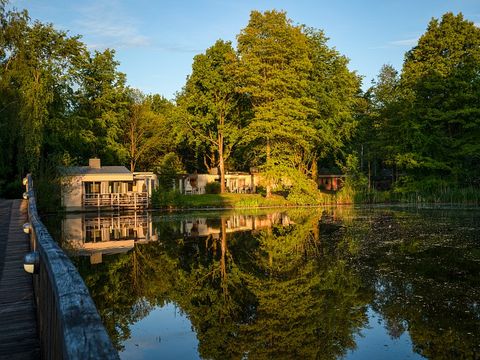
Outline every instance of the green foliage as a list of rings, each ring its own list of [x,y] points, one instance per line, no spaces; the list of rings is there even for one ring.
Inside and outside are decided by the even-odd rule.
[[[174,184],[178,174],[183,170],[182,165],[178,157],[175,153],[169,153],[164,156],[156,170],[158,176],[159,186],[160,191],[164,192],[168,192],[172,190]]]
[[[240,199],[241,200],[235,202],[234,207],[237,208],[254,208],[259,207],[262,202],[257,198],[248,196],[250,197],[244,197]]]
[[[177,191],[171,190],[164,190],[160,188],[154,190],[152,194],[151,200],[153,208],[182,208],[185,204],[183,195]]]
[[[245,130],[242,142],[249,147],[253,164],[264,164],[263,171],[271,174],[276,166],[300,166],[303,154],[311,147],[311,140],[315,133],[313,128],[307,122],[308,115],[313,112],[311,99],[307,96],[308,78],[312,65],[310,60],[307,37],[303,33],[301,27],[293,25],[284,12],[268,11],[262,13],[253,10],[248,26],[238,35],[238,52],[241,59],[238,72],[239,92],[248,95],[252,106],[253,116]],[[273,183],[266,182],[268,197]],[[266,173],[266,178],[273,180],[271,176]]]
[[[166,118],[160,114],[156,113],[153,109],[152,99],[145,96],[140,91],[128,89],[129,104],[127,116],[124,125],[124,137],[125,147],[128,154],[131,172],[141,170],[148,171],[150,166],[157,162],[161,152],[164,149],[165,137],[161,130]]]
[[[210,208],[231,208],[252,207],[256,206],[261,207],[269,207],[288,206],[292,204],[282,196],[274,195],[268,198],[258,194],[236,194],[232,193],[218,194],[184,195],[177,193],[179,192],[166,191],[164,192],[157,190],[152,197],[152,206],[155,208]]]
[[[309,119],[316,131],[315,147],[312,151],[311,160],[315,163],[319,158],[324,160],[329,157],[342,158],[346,146],[356,133],[358,125],[356,117],[363,100],[359,97],[361,78],[355,73],[348,69],[349,60],[335,49],[327,46],[328,39],[322,31],[306,27],[305,32],[308,39],[310,56],[312,67],[309,76],[309,83],[308,92],[309,96],[314,102],[315,113],[310,114]]]
[[[185,113],[186,130],[190,131],[193,138],[194,145],[204,153],[204,162],[208,169],[218,166],[220,171],[221,192],[225,191],[224,186],[225,162],[229,157],[234,146],[238,140],[239,130],[238,116],[237,112],[239,95],[235,91],[234,71],[237,64],[236,55],[230,43],[219,40],[212,46],[205,53],[195,56],[192,68],[192,73],[188,78],[182,93],[177,98],[177,104]]]
[[[221,192],[221,184],[218,182],[210,182],[205,185],[205,193],[208,194],[220,194]]]
[[[165,117],[172,105],[155,95],[147,97],[126,87],[126,76],[117,70],[119,63],[115,59],[115,52],[111,50],[89,52],[78,37],[71,37],[64,31],[59,31],[50,24],[44,24],[38,21],[32,22],[26,11],[7,10],[3,4],[0,10],[1,33],[0,38],[0,144],[2,148],[0,155],[0,181],[3,189],[14,187],[9,182],[17,182],[28,172],[33,172],[35,180],[44,175],[47,167],[55,173],[58,165],[84,165],[89,157],[100,156],[104,165],[121,165],[129,163],[131,168],[150,169],[157,163],[159,158],[172,150],[171,139],[175,134]],[[69,159],[68,164],[64,162],[65,157]],[[52,159],[58,162],[52,165]]]
[[[363,172],[361,171],[358,156],[355,154],[349,154],[346,159],[345,165],[341,165],[342,171],[346,176],[344,183],[344,188],[358,189],[362,189],[366,187],[368,180]]]
[[[27,11],[7,10],[6,2],[2,0],[0,10],[0,180],[2,196],[18,196],[17,184],[28,171],[40,177],[48,167],[55,173],[57,165],[83,165],[92,156],[100,157],[105,165],[129,165],[131,170],[158,170],[163,192],[168,193],[177,173],[209,170],[218,167],[223,187],[226,168],[247,171],[253,166],[261,170],[266,197],[276,191],[288,197],[288,202],[295,204],[314,204],[331,202],[333,197],[318,193],[315,184],[318,168],[340,168],[348,176],[343,189],[334,196],[337,202],[417,199],[436,201],[448,193],[451,199],[463,199],[458,191],[475,192],[480,187],[480,106],[480,29],[460,14],[445,13],[441,19],[432,19],[417,45],[406,53],[402,71],[398,73],[390,64],[383,66],[373,86],[362,96],[360,89],[360,76],[348,69],[348,59],[333,48],[327,46],[328,39],[322,31],[294,24],[283,11],[252,11],[248,24],[239,32],[236,50],[230,42],[220,40],[194,59],[190,75],[175,104],[158,95],[145,95],[126,86],[126,76],[118,70],[119,64],[112,49],[90,52],[79,37],[72,37],[48,24],[30,20]],[[373,189],[376,180],[382,172],[391,173],[395,191],[381,194]]]
[[[259,185],[257,186],[256,187],[256,194],[259,194],[263,196],[266,196],[266,190],[264,186],[260,185]]]
[[[396,185],[397,193],[414,193],[430,194],[433,190],[444,193],[442,189],[479,187],[480,183],[480,148],[478,144],[480,129],[478,100],[480,93],[480,29],[461,15],[445,13],[440,20],[432,19],[425,33],[420,38],[417,45],[406,54],[403,68],[399,79],[395,70],[388,66],[383,67],[378,80],[370,91],[371,99],[370,113],[364,118],[365,130],[362,142],[366,145],[368,161],[389,166],[399,181]]]

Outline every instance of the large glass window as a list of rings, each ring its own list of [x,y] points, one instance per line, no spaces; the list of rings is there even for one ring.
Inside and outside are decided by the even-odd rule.
[[[109,188],[111,193],[120,193],[121,191],[121,182],[109,182]]]
[[[95,194],[100,193],[100,182],[86,182],[84,183],[85,187],[85,193],[88,194]]]

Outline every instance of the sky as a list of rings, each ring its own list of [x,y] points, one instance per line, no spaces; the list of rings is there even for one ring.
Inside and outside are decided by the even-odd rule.
[[[393,65],[397,70],[401,69],[405,52],[412,48],[425,31],[430,20],[450,11],[456,14],[461,11],[465,18],[480,26],[480,0],[295,0],[259,1],[245,0],[117,0],[11,0],[11,5],[19,9],[27,9],[32,19],[54,24],[57,29],[66,30],[71,35],[80,35],[90,50],[116,49],[116,59],[120,62],[119,69],[127,75],[127,84],[146,93],[157,93],[169,99],[174,99],[175,93],[181,90],[191,69],[193,57],[213,45],[217,39],[230,40],[235,44],[237,35],[248,23],[250,12],[254,10],[264,11],[273,9],[286,11],[288,17],[296,24],[302,24],[322,30],[329,39],[328,45],[335,48],[343,55],[350,59],[349,68],[363,77],[363,90],[367,89],[383,64]]]

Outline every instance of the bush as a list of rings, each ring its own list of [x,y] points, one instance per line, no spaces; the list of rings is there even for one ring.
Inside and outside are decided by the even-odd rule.
[[[208,194],[220,194],[221,190],[221,184],[218,182],[210,182],[206,184],[205,189],[205,193]]]
[[[157,189],[153,191],[151,199],[152,205],[154,208],[175,207],[182,207],[184,204],[183,197],[181,193],[177,191],[165,191],[161,189]]]
[[[258,194],[262,195],[264,198],[266,195],[266,188],[264,186],[259,185],[255,187],[257,188],[256,189],[255,193]]]

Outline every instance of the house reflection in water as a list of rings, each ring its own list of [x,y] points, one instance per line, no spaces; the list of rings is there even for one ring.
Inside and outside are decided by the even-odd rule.
[[[239,214],[229,215],[221,219],[225,220],[226,228],[226,233],[229,233],[243,231],[253,231],[271,227],[276,224],[286,226],[293,223],[288,216],[284,213],[277,212],[264,215],[247,215]],[[221,235],[222,227],[220,221],[212,221],[208,218],[195,218],[184,220],[180,223],[180,232],[186,237],[201,237],[212,236],[213,238],[217,238]]]
[[[146,243],[152,241],[157,241],[156,231],[152,225],[151,213],[135,212],[134,213],[118,214],[67,214],[62,224],[62,228],[63,248],[75,256],[89,256],[92,264],[102,263],[102,255],[107,255],[127,252],[137,244]]]
[[[68,213],[62,223],[62,235],[63,240],[62,247],[69,253],[75,256],[89,256],[91,264],[101,263],[104,255],[126,253],[137,245],[154,241],[158,241],[157,229],[152,222],[152,214],[148,212],[132,212],[134,213],[114,214]],[[175,222],[174,230],[178,235],[186,237],[205,237],[210,236],[217,239],[228,233],[243,231],[254,231],[278,225],[287,225],[294,224],[285,213],[277,212],[264,215],[252,215],[234,214],[222,216],[216,215],[212,217],[185,217]],[[158,217],[155,221],[161,221]]]

